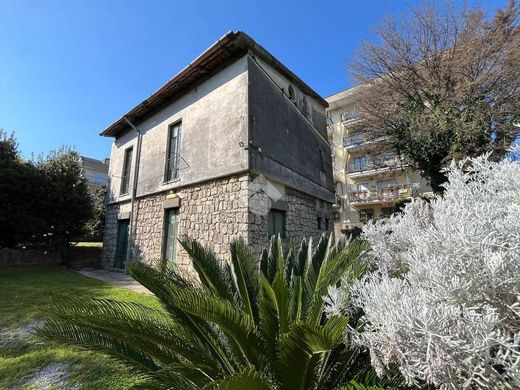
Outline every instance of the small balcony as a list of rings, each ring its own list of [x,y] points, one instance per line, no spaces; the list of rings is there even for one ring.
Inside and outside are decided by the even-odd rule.
[[[338,212],[341,211],[342,207],[342,205],[343,199],[338,195],[336,195],[336,199],[334,204],[332,204],[331,209],[332,207],[332,211]]]
[[[353,191],[349,192],[348,197],[352,205],[368,205],[382,203],[390,203],[400,199],[408,199],[413,197],[419,195],[420,183],[413,183],[411,184],[399,185],[383,188],[376,188],[367,190]]]
[[[357,122],[360,121],[359,113],[355,108],[351,108],[341,113],[341,122],[345,125],[349,125]]]
[[[347,164],[347,173],[350,178],[362,178],[382,173],[388,171],[405,169],[406,163],[398,156],[394,154],[385,154],[383,155],[377,155],[356,157],[353,162]]]
[[[349,152],[359,151],[368,149],[374,146],[380,146],[381,144],[385,144],[389,142],[389,137],[387,136],[376,134],[378,135],[371,134],[368,132],[358,132],[344,138],[343,143],[344,148]]]

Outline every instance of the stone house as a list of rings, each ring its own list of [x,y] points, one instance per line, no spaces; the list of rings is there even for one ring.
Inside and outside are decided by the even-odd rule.
[[[281,234],[287,243],[311,236],[315,238],[332,231],[331,205],[334,201],[331,153],[326,131],[325,110],[328,103],[281,63],[243,32],[230,32],[221,38],[156,92],[103,131],[100,135],[114,138],[111,152],[103,260],[105,267],[122,267],[127,258],[150,262],[171,261],[185,268],[189,263],[187,255],[177,242],[178,237],[189,236],[209,246],[225,260],[229,255],[229,243],[234,237],[243,236],[258,256],[272,234]]]

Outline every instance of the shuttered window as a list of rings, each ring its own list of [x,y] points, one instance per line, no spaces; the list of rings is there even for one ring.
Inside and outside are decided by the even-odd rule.
[[[281,238],[286,238],[286,212],[281,210],[271,209],[268,215],[268,230],[269,238],[273,236],[280,235]]]
[[[125,152],[123,165],[123,169],[121,177],[121,182],[120,193],[123,194],[128,194],[129,190],[130,176],[132,162],[133,148],[131,147],[125,150]]]
[[[178,209],[167,209],[165,215],[164,243],[164,260],[171,261],[175,261],[177,240],[178,226],[178,222],[179,216]]]
[[[168,150],[166,162],[165,177],[165,181],[170,181],[176,179],[178,176],[180,155],[179,153],[180,149],[181,121],[169,127]]]

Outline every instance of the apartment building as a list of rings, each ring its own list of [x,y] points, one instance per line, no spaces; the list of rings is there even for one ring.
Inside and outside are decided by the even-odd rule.
[[[257,256],[271,236],[279,233],[286,243],[311,236],[316,239],[333,228],[331,206],[335,199],[330,146],[327,137],[325,111],[328,103],[279,61],[243,32],[230,32],[221,38],[156,92],[105,129],[100,135],[114,138],[111,152],[104,245],[103,264],[107,267],[124,267],[126,259],[136,259],[149,263],[170,262],[189,271],[189,259],[177,241],[178,237],[189,236],[210,247],[224,259],[229,258],[229,243],[234,237],[243,236]]]
[[[354,87],[331,96],[326,99],[329,104],[327,111],[327,134],[330,141],[333,157],[333,178],[336,190],[336,201],[332,207],[334,218],[334,228],[337,237],[352,232],[368,221],[385,218],[393,213],[397,202],[430,193],[431,189],[420,173],[414,170],[393,150],[388,137],[362,128],[359,124],[360,120],[356,106],[356,90],[361,87]]]
[[[108,174],[110,159],[106,158],[103,160],[94,159],[89,157],[84,156],[80,156],[81,161],[85,178],[87,182],[87,185],[91,193],[94,194],[100,189],[107,186],[108,182]]]

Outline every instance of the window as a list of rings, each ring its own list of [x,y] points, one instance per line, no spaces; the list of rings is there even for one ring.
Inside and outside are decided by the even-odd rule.
[[[322,230],[322,219],[321,217],[317,217],[317,228],[318,230]]]
[[[359,211],[359,218],[360,222],[364,222],[365,223],[373,219],[374,217],[374,210],[372,209],[363,209]]]
[[[367,160],[366,156],[362,156],[354,158],[353,164],[354,168],[354,171],[361,171],[366,169],[367,167]]]
[[[163,256],[164,260],[169,261],[174,261],[176,254],[177,235],[178,229],[178,210],[180,209],[174,208],[176,209],[167,209],[165,215],[164,244],[164,251]]]
[[[377,188],[382,189],[394,187],[396,186],[396,181],[392,179],[387,179],[389,180],[381,180],[377,181]]]
[[[165,173],[165,181],[170,181],[175,179],[178,177],[179,165],[179,156],[181,128],[181,123],[179,122],[169,127],[168,145],[167,154]]]
[[[345,111],[341,113],[341,120],[345,122],[350,120],[357,119],[359,115],[359,111],[354,107],[348,107]]]
[[[369,183],[367,182],[363,182],[365,183],[361,183],[357,184],[357,191],[365,191],[369,190]]]
[[[286,238],[286,212],[281,210],[271,209],[268,214],[268,232],[269,238],[276,235],[280,235],[281,238]]]
[[[365,138],[363,133],[359,132],[343,138],[343,144],[345,147],[348,146],[358,145],[365,142]]]
[[[386,218],[390,217],[393,213],[394,212],[394,208],[392,207],[382,207],[381,210],[381,216],[382,218]]]
[[[130,148],[126,149],[125,152],[124,156],[123,169],[121,177],[121,182],[120,193],[123,194],[128,194],[129,188],[132,159],[133,149],[131,146]]]
[[[325,230],[328,231],[329,229],[329,219],[327,218],[325,218]]]

